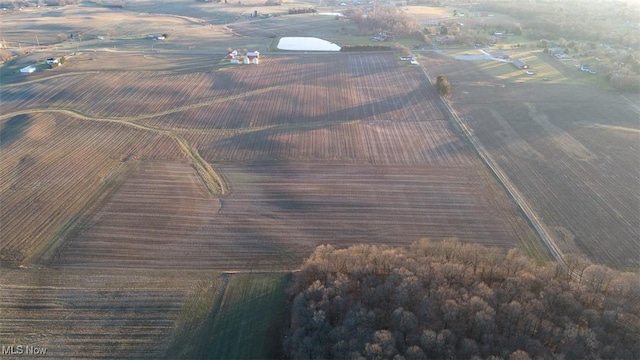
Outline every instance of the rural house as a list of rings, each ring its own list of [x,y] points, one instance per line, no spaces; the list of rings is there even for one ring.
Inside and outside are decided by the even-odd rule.
[[[234,50],[228,54],[225,58],[228,59],[234,59],[236,58],[238,54],[237,50]]]

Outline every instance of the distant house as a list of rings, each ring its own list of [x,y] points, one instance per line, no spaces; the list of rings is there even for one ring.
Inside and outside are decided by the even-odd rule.
[[[589,72],[591,71],[590,66],[586,64],[582,64],[580,68],[580,70],[585,72]]]
[[[386,41],[388,37],[388,35],[387,33],[383,31],[376,34],[372,39],[372,40],[377,41]]]
[[[413,56],[411,55],[407,56],[403,56],[399,59],[402,61],[409,61],[413,60]]]
[[[36,67],[32,65],[30,65],[28,66],[20,69],[21,74],[22,73],[32,73],[36,71]]]
[[[47,61],[47,64],[51,65],[58,64],[59,62],[59,60],[55,58],[51,57],[52,58],[47,58],[46,63]]]
[[[523,61],[519,59],[514,59],[512,62],[513,65],[515,66],[519,69],[528,69],[529,67],[530,66]]]
[[[234,59],[236,58],[238,54],[237,50],[234,50],[228,54],[225,58],[228,59]]]

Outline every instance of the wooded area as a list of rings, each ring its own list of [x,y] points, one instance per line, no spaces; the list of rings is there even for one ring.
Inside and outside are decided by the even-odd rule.
[[[640,328],[638,274],[622,273],[574,256],[568,259],[569,268],[553,263],[538,265],[514,250],[505,251],[471,244],[464,244],[454,240],[439,242],[423,240],[407,248],[396,248],[361,245],[339,250],[327,245],[318,247],[295,276],[290,290],[292,311],[287,337],[284,342],[285,354],[291,358],[498,359],[562,358],[567,359],[609,358],[640,359],[640,347],[637,342]]]

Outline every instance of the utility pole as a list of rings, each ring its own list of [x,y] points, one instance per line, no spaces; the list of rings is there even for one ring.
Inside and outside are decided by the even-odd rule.
[[[36,40],[38,48],[39,46],[40,48],[40,45],[37,35],[35,35]]]

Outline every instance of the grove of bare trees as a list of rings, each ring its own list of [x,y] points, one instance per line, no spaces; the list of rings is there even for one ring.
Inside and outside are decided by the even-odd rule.
[[[373,11],[367,11],[357,8],[351,8],[345,11],[344,15],[349,17],[362,31],[370,33],[381,32],[381,31],[388,32],[395,34],[407,34],[414,33],[419,34],[420,29],[414,17],[396,7],[381,7]]]
[[[442,359],[592,359],[601,358],[640,359],[639,335],[640,331],[640,291],[638,274],[619,272],[574,256],[567,258],[568,267],[554,263],[536,264],[516,250],[507,251],[452,241],[434,242],[423,240],[407,248],[396,248],[359,245],[344,249],[336,249],[331,246],[319,246],[295,276],[290,290],[291,302],[291,316],[284,343],[285,355],[291,358]]]

